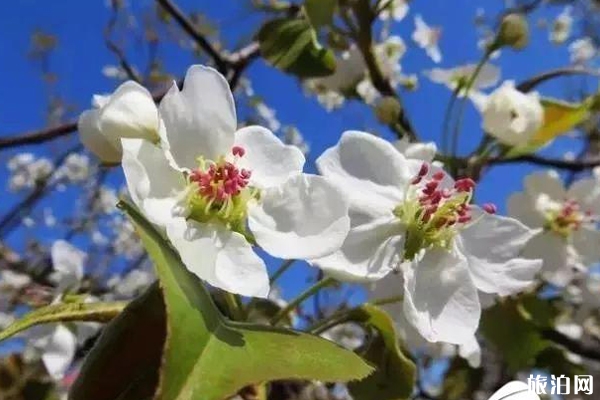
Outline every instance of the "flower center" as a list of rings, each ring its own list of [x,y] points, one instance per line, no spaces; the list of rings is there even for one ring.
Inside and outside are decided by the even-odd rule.
[[[568,199],[562,204],[552,207],[545,211],[545,223],[544,228],[552,231],[564,237],[568,237],[572,233],[580,228],[583,223],[593,223],[595,220],[592,215],[591,211],[582,209],[580,204],[574,200]]]
[[[424,163],[418,174],[412,181],[406,195],[406,200],[393,210],[394,215],[402,221],[406,228],[406,237],[404,249],[404,261],[411,261],[423,249],[435,246],[450,248],[453,239],[459,229],[472,221],[471,204],[475,183],[471,178],[458,179],[452,187],[444,187],[443,181],[446,175],[442,170],[429,176],[429,165]],[[488,213],[496,213],[496,207],[492,204],[486,204],[481,207]]]
[[[232,149],[233,161],[228,161],[225,156],[219,157],[217,161],[206,160],[202,156],[198,160],[199,167],[189,174],[188,179],[190,188],[187,201],[190,211],[189,217],[199,222],[208,223],[222,223],[228,228],[245,235],[247,234],[245,223],[247,215],[247,205],[250,200],[259,198],[259,190],[248,185],[252,171],[236,166],[236,162],[245,155],[245,150],[241,147],[235,145]]]

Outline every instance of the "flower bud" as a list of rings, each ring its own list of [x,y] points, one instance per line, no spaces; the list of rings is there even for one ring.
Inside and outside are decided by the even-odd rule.
[[[544,121],[544,111],[537,93],[525,93],[518,91],[514,86],[514,82],[507,81],[497,89],[488,97],[482,110],[483,116],[483,129],[502,143],[512,146],[523,146],[528,144],[541,127]]]
[[[500,47],[507,46],[514,48],[512,49],[520,50],[526,47],[529,41],[529,28],[527,20],[523,15],[515,13],[507,15],[503,18],[495,41],[492,47],[498,50]]]
[[[111,96],[94,96],[93,101],[94,108],[84,111],[80,116],[78,124],[81,142],[105,163],[117,163],[121,161],[121,138],[141,138],[154,142],[158,141],[159,120],[158,111],[151,95],[144,87],[132,81],[128,81],[119,86]]]
[[[401,111],[401,106],[397,99],[391,96],[386,96],[379,101],[377,105],[375,110],[377,118],[383,123],[388,124],[392,124],[398,121]]]

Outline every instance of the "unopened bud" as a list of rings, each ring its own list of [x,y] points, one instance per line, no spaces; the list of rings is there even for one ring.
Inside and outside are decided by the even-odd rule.
[[[502,20],[498,34],[492,46],[495,50],[504,46],[508,46],[518,50],[525,48],[528,44],[529,40],[529,28],[527,20],[522,14],[513,13],[505,16]]]
[[[376,116],[382,123],[387,124],[392,124],[398,121],[401,113],[401,106],[397,99],[390,96],[386,96],[381,99],[378,103],[375,109]]]

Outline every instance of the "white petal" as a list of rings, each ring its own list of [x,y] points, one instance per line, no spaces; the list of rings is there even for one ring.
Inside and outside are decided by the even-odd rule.
[[[51,256],[53,269],[57,273],[53,276],[58,280],[59,287],[66,288],[79,283],[83,277],[84,273],[84,264],[87,257],[87,254],[67,242],[63,240],[56,240],[51,247]]]
[[[567,194],[568,198],[577,200],[586,211],[590,211],[596,215],[600,215],[600,179],[594,178],[585,178],[574,182],[570,187]]]
[[[405,287],[403,308],[407,318],[425,339],[431,342],[440,341],[455,344],[463,344],[472,337],[478,327],[481,311],[476,288],[471,280],[466,260],[458,253],[454,254],[444,249],[434,248],[425,251],[423,255],[419,255],[411,262],[407,262],[402,265]]]
[[[479,368],[481,365],[481,348],[475,336],[473,336],[466,342],[460,345],[459,346],[459,356],[467,360],[468,363],[471,368]]]
[[[560,286],[564,286],[569,283],[573,276],[573,272],[572,268],[569,264],[569,254],[567,241],[562,237],[550,231],[546,232],[542,231],[527,242],[522,255],[527,258],[541,258],[543,261],[542,273],[545,279],[554,284]]]
[[[285,181],[281,186],[263,190],[259,204],[252,204],[249,209],[248,220],[249,227],[261,247],[270,254],[277,257],[289,259],[295,258],[310,259],[321,257],[330,254],[340,248],[349,231],[348,205],[341,192],[324,177],[304,174],[299,174]]]
[[[301,151],[295,146],[285,144],[268,129],[258,126],[250,126],[238,130],[235,135],[235,145],[244,148],[246,154],[237,161],[237,165],[242,168],[245,168],[251,171],[251,182],[253,186],[264,188],[280,185],[289,178],[302,172],[305,159]]]
[[[392,271],[402,257],[404,244],[404,232],[400,223],[392,216],[381,218],[370,223],[352,228],[349,233],[340,250],[326,257],[312,261],[315,265],[324,270],[326,274],[342,281],[360,282],[373,281],[380,279]],[[401,292],[402,288],[400,286],[397,290]]]
[[[420,143],[412,143],[406,138],[402,138],[394,143],[394,145],[406,158],[411,159],[419,160],[427,162],[433,161],[437,151],[437,147],[434,142]]]
[[[583,226],[573,233],[572,240],[574,246],[584,266],[590,266],[600,261],[600,231],[592,227]]]
[[[107,103],[100,109],[99,116],[99,128],[108,139],[113,143],[118,143],[119,139],[124,137],[133,138],[141,138],[153,141],[158,140],[158,133],[159,121],[158,112],[151,94],[144,87],[133,81],[127,81],[118,87],[115,92],[111,95]]]
[[[167,225],[167,234],[170,240],[179,253],[183,262],[192,273],[214,286],[230,292],[246,296],[267,298],[269,290],[269,280],[265,264],[253,250],[251,246],[241,234],[227,230],[223,227],[212,224],[200,224],[194,221],[186,221],[181,218],[176,218],[171,224]]]
[[[530,240],[536,232],[531,230],[516,220],[500,216],[492,215],[480,211],[474,210],[476,221],[460,232],[460,244],[467,259],[473,281],[478,289],[487,293],[496,293],[502,296],[507,296],[521,291],[532,284],[536,274],[542,266],[542,259],[525,259],[519,257],[528,240]]]
[[[94,109],[85,111],[80,115],[78,122],[78,130],[80,134],[80,139],[85,147],[106,163],[118,163],[121,159],[121,151],[118,142],[112,143],[102,133],[98,124],[99,110]]]
[[[182,174],[171,167],[163,151],[148,141],[141,139],[122,139],[123,155],[122,165],[130,195],[137,206],[141,208],[151,222],[163,226],[173,218],[173,212],[174,208],[181,198],[186,185]]]
[[[187,70],[183,90],[179,91],[175,83],[161,102],[159,109],[166,128],[164,140],[174,159],[179,167],[191,169],[197,166],[197,157],[202,156],[214,160],[229,153],[233,144],[237,122],[234,101],[227,82],[224,77],[214,69],[198,65],[194,65]]]
[[[388,214],[403,198],[403,190],[414,176],[415,165],[421,166],[418,161],[409,161],[397,151],[391,143],[364,132],[348,131],[343,134],[338,144],[327,150],[318,158],[316,163],[319,170],[323,175],[331,179],[344,193],[349,200],[351,209],[356,210],[375,217]]]
[[[56,380],[63,378],[72,362],[75,355],[77,341],[75,336],[68,328],[63,325],[57,325],[43,350],[42,360],[50,376]]]
[[[520,221],[530,227],[535,228],[543,226],[545,222],[543,216],[535,207],[533,199],[526,194],[519,192],[511,195],[508,200],[507,206],[508,214],[512,217]]]
[[[566,197],[566,191],[558,173],[552,170],[532,173],[525,178],[524,182],[525,192],[534,198],[541,193],[547,194],[551,199],[562,202]]]
[[[489,400],[540,400],[540,397],[529,389],[528,385],[526,383],[518,381],[513,381],[508,383],[502,387],[496,392],[491,396]]]

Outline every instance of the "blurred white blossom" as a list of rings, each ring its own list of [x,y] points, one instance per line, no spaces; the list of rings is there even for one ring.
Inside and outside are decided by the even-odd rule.
[[[412,39],[422,48],[426,51],[427,55],[436,63],[439,63],[442,59],[442,55],[438,45],[441,35],[441,28],[437,27],[433,28],[426,24],[421,16],[417,15],[415,18],[415,29],[412,35]]]
[[[10,172],[9,185],[9,190],[16,192],[26,189],[32,189],[38,184],[45,181],[52,173],[54,168],[52,162],[48,159],[44,157],[39,157],[31,153],[19,153],[9,160],[7,165]]]

